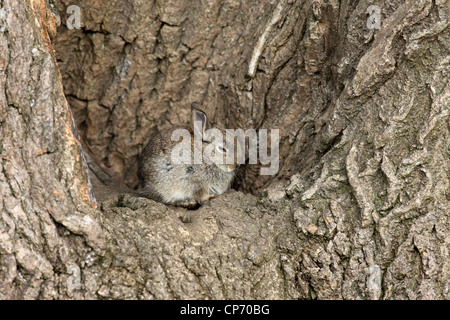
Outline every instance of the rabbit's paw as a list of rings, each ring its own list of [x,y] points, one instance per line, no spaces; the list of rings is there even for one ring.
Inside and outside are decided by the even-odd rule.
[[[177,206],[183,207],[189,209],[195,209],[200,204],[196,201],[194,200],[188,200],[174,204]]]

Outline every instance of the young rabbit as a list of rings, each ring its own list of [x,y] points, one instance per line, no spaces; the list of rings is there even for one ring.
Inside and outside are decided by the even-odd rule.
[[[211,198],[222,194],[230,188],[237,166],[237,145],[234,140],[227,143],[225,131],[214,125],[210,125],[206,114],[193,103],[191,112],[192,118],[190,125],[176,125],[160,132],[151,140],[140,155],[138,166],[138,175],[142,192],[147,197],[159,202],[190,208],[193,208]],[[185,132],[189,138],[187,146],[192,149],[188,154],[186,163],[180,163],[175,151],[180,145],[178,132]],[[225,141],[212,140],[211,134],[207,132],[219,129]],[[202,156],[201,162],[194,160],[194,153]],[[214,159],[204,154],[205,148],[209,150]],[[231,154],[233,150],[231,161],[226,161],[227,154]],[[223,159],[221,163],[215,159]],[[206,130],[211,126],[212,130]],[[197,137],[197,142],[193,137]]]

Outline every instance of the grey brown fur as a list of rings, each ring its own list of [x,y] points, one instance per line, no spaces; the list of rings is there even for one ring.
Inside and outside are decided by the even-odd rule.
[[[193,106],[192,111],[192,120],[190,125],[177,125],[159,132],[148,144],[140,155],[138,167],[138,175],[140,183],[141,191],[143,195],[154,200],[162,203],[191,208],[203,203],[211,198],[222,194],[229,189],[234,178],[237,165],[236,156],[234,163],[230,164],[217,165],[213,163],[207,163],[204,161],[200,164],[174,164],[172,160],[171,153],[173,149],[179,142],[171,139],[173,131],[177,129],[187,129],[191,136],[191,144],[192,156],[194,153],[194,120],[202,119],[202,152],[205,147],[210,141],[205,138],[205,129],[209,126],[207,118],[204,112]],[[224,131],[220,129],[223,134],[225,135]]]

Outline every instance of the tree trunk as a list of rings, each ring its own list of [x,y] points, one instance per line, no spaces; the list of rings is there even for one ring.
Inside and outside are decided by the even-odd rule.
[[[63,0],[55,5],[44,0],[0,1],[0,299],[47,299],[450,299],[450,199],[449,178],[450,42],[448,1],[361,1],[289,0],[143,1]],[[274,176],[259,176],[259,166],[247,165],[232,190],[193,211],[167,206],[135,195],[137,157],[154,132],[189,119],[190,104],[199,101],[216,122],[227,128],[280,129],[280,171]],[[81,15],[81,29],[68,28],[68,5],[78,5]]]
[[[0,16],[0,154],[1,159],[0,168],[0,298],[55,298],[67,296],[70,288],[66,286],[69,278],[79,271],[80,258],[102,248],[104,244],[104,233],[99,222],[100,216],[90,190],[87,174],[83,164],[79,143],[74,134],[70,113],[64,94],[51,40],[56,34],[56,27],[49,8],[44,1],[25,1],[1,1]]]

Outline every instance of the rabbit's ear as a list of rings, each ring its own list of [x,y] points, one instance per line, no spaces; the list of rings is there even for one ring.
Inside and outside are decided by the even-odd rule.
[[[206,130],[207,118],[206,114],[202,111],[196,108],[196,105],[192,104],[192,122],[193,128],[195,133],[203,135],[203,134]]]

